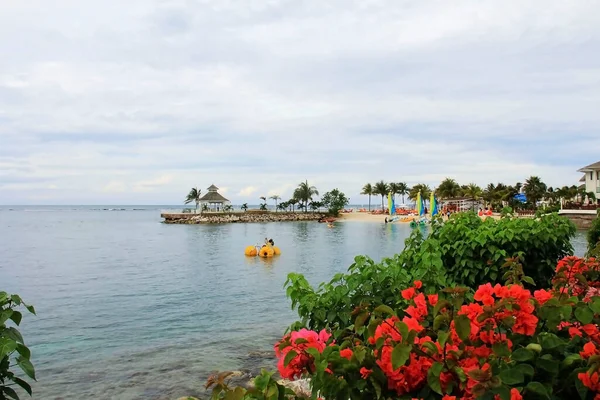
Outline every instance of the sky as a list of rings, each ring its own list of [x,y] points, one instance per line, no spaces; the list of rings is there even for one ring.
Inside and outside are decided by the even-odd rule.
[[[577,184],[579,168],[600,160],[600,0],[505,0],[327,0],[3,0],[0,9],[0,204],[181,204],[191,187],[206,188],[214,183],[231,202],[257,204],[259,196],[276,194],[288,199],[298,183],[306,179],[322,192],[338,187],[355,203],[366,203],[366,197],[359,195],[363,184],[382,180],[436,186],[447,176],[461,183],[522,182],[530,175],[539,175],[550,187]]]

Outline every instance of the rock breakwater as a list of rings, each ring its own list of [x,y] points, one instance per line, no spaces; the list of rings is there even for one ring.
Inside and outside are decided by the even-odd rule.
[[[212,224],[235,223],[254,223],[277,222],[300,221],[317,221],[327,215],[325,213],[301,212],[249,212],[239,212],[217,213],[213,212],[200,214],[186,213],[165,213],[161,214],[161,218],[163,218],[165,223],[172,224]]]

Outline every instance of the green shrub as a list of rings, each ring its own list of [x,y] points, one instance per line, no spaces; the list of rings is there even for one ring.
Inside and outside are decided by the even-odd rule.
[[[592,252],[600,243],[600,216],[595,218],[587,234],[588,244],[588,252]]]
[[[442,225],[434,226],[428,240],[437,240],[441,246],[442,261],[451,282],[475,287],[487,282],[500,283],[500,270],[506,259],[516,256],[521,256],[525,274],[544,287],[553,275],[556,261],[574,252],[570,241],[576,230],[575,226],[567,219],[554,214],[550,214],[535,218],[515,218],[507,217],[496,220],[489,218],[484,221],[473,213],[463,213],[457,215]]]
[[[394,307],[398,299],[398,291],[409,286],[415,279],[423,282],[426,293],[432,293],[439,289],[457,284],[465,284],[473,288],[485,282],[501,282],[500,268],[505,264],[507,258],[519,257],[526,275],[531,277],[544,288],[553,275],[556,262],[564,256],[572,254],[570,239],[575,231],[574,225],[568,220],[553,214],[534,219],[504,218],[500,220],[487,219],[483,221],[474,213],[455,214],[449,221],[443,223],[437,218],[432,222],[431,233],[425,240],[420,230],[416,229],[406,241],[404,252],[376,263],[368,257],[358,256],[346,273],[338,273],[330,282],[322,283],[315,290],[301,274],[290,274],[286,282],[287,294],[302,320],[293,325],[292,330],[304,326],[317,330],[329,327],[346,328],[352,324],[354,314],[359,307],[384,304]]]
[[[35,380],[35,373],[34,368],[30,360],[30,351],[25,344],[22,336],[16,327],[19,326],[22,319],[22,313],[16,309],[22,306],[26,308],[30,313],[35,314],[34,307],[25,304],[18,295],[10,295],[5,292],[0,292],[0,400],[10,399],[19,399],[17,392],[13,389],[16,385],[20,387],[30,395],[32,394],[31,387],[27,382],[15,375],[15,373],[10,369],[16,365],[30,378]],[[10,322],[13,326],[8,326]]]

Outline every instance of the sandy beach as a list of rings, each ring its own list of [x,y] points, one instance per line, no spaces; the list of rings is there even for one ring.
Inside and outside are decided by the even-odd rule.
[[[371,222],[384,223],[386,217],[390,219],[390,216],[386,214],[382,214],[376,215],[366,212],[354,212],[350,213],[341,213],[337,220],[337,221],[342,222]],[[414,218],[418,219],[421,217],[415,216],[399,216],[400,220],[394,222],[395,223],[409,223]],[[491,216],[481,216],[482,219],[488,218],[492,218],[497,219],[501,217],[495,214]],[[401,221],[402,218],[411,218],[405,222]],[[426,218],[430,219],[430,216],[426,214]],[[524,217],[530,217],[529,215]]]

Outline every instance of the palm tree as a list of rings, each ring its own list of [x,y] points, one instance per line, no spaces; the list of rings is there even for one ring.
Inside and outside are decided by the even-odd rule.
[[[534,208],[537,208],[537,202],[542,199],[547,190],[546,184],[542,182],[540,178],[536,176],[530,176],[525,182],[523,186],[524,191],[528,201],[532,203]]]
[[[391,183],[388,185],[388,189],[389,191],[392,195],[394,199],[394,203],[396,194],[399,194],[399,183]]]
[[[287,209],[290,205],[289,202],[282,202],[278,204],[277,208],[283,211]]]
[[[402,203],[404,204],[405,195],[409,194],[410,188],[405,182],[401,182],[397,184],[398,191],[397,193],[402,196]]]
[[[308,207],[308,203],[313,199],[312,196],[318,196],[319,193],[315,186],[310,186],[306,180],[305,182],[301,182],[295,190],[293,196],[294,198],[303,203],[304,212],[306,212]]]
[[[281,200],[281,197],[278,195],[272,195],[274,196],[270,196],[269,198],[275,201],[275,210],[277,210],[277,205],[279,200]]]
[[[421,193],[421,198],[425,200],[429,198],[431,193],[431,190],[428,185],[424,184],[418,184],[414,186],[410,189],[409,195],[409,199],[416,201],[417,195],[420,191]]]
[[[233,209],[232,205],[226,205],[223,209],[223,211],[228,212],[228,211],[232,211]]]
[[[454,179],[450,178],[445,178],[438,187],[435,191],[438,197],[442,200],[450,199],[458,197],[460,192],[460,186]]]
[[[196,208],[196,213],[197,211],[201,197],[201,190],[197,188],[192,188],[188,194],[186,198],[184,203],[187,204],[194,202],[195,202]]]
[[[384,208],[384,196],[386,196],[388,192],[389,188],[387,184],[382,180],[378,182],[374,186],[373,190],[373,194],[380,195],[381,195],[382,209]]]
[[[369,205],[368,209],[370,212],[371,202],[371,196],[374,194],[373,187],[370,183],[368,183],[364,185],[360,194],[363,195],[368,195],[369,197]]]
[[[243,211],[247,211],[248,207],[248,204],[247,203],[243,203],[241,206],[241,208]]]
[[[471,183],[465,188],[464,195],[472,200],[473,204],[472,206],[474,211],[475,205],[475,203],[482,197],[483,193],[482,189],[477,185],[475,183]]]
[[[287,201],[289,202],[287,202],[290,206],[292,212],[296,211],[295,210],[294,207],[297,203],[298,205],[298,199],[294,198],[291,199]]]

